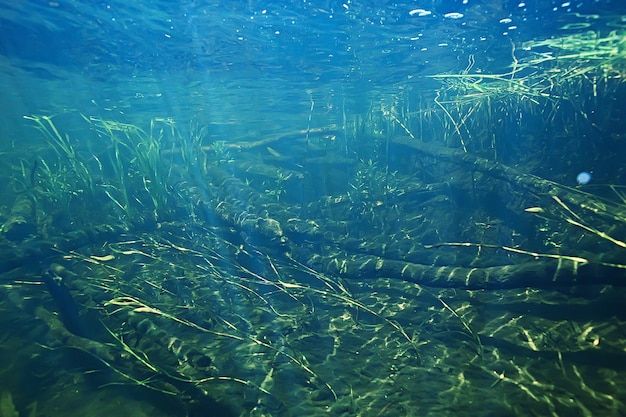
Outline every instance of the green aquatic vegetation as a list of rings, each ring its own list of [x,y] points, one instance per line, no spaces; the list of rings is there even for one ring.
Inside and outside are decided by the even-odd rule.
[[[212,144],[211,148],[214,155],[217,163],[222,163],[227,161],[230,157],[227,145],[225,141],[216,141]]]
[[[42,116],[30,115],[32,116],[22,116],[27,120],[33,121],[35,123],[35,127],[43,134],[45,138],[50,144],[59,157],[66,157],[70,159],[76,159],[76,151],[68,135],[62,135],[54,124],[51,116],[44,115]]]
[[[89,126],[96,130],[107,151],[94,155],[75,152],[100,179],[95,189],[109,208],[115,206],[133,222],[147,211],[156,217],[174,207],[205,199],[202,211],[222,215],[220,222],[203,222],[207,217],[181,216],[145,234],[145,227],[98,236],[85,244],[83,240],[63,252],[64,262],[77,274],[75,296],[103,325],[97,350],[67,338],[65,343],[96,358],[108,372],[106,384],[122,384],[154,390],[185,402],[206,398],[241,404],[241,408],[280,415],[279,407],[262,407],[268,403],[278,404],[282,410],[307,404],[337,415],[349,408],[356,413],[405,415],[410,408],[427,415],[433,398],[439,398],[436,411],[464,408],[479,395],[496,400],[504,410],[509,404],[500,397],[515,398],[510,409],[532,401],[552,406],[562,400],[544,392],[569,380],[581,383],[588,378],[570,365],[569,353],[605,346],[622,339],[599,331],[595,322],[571,329],[583,319],[526,314],[526,304],[543,302],[548,307],[563,301],[563,295],[552,291],[554,286],[578,285],[592,273],[590,267],[610,265],[579,249],[577,243],[598,240],[603,248],[622,249],[625,192],[613,185],[614,199],[601,199],[588,187],[568,188],[472,154],[477,142],[466,142],[467,150],[431,146],[418,135],[407,135],[413,127],[409,110],[389,111],[369,127],[381,126],[388,116],[386,129],[395,129],[403,138],[368,135],[393,150],[400,149],[409,162],[386,161],[381,146],[365,158],[354,159],[344,188],[333,195],[317,194],[309,212],[300,213],[287,196],[267,193],[302,180],[297,171],[284,171],[280,161],[260,162],[256,152],[239,151],[229,168],[205,161],[214,158],[210,146],[203,150],[201,130],[187,144],[171,119],[157,119],[144,129],[100,119],[89,119]],[[513,239],[506,222],[536,216],[542,216],[539,227],[561,232],[549,248]],[[483,214],[472,201],[454,198],[464,193],[483,197],[491,188],[503,193],[502,210]],[[197,186],[202,179],[211,188],[190,190],[184,198],[171,192],[177,180]],[[277,226],[280,234],[246,236],[268,222]],[[42,162],[37,175],[55,171],[56,154]],[[565,385],[562,398],[575,398],[581,389]],[[472,129],[478,106],[458,130]],[[423,113],[431,123],[444,113],[438,109]],[[597,399],[581,401],[581,407],[603,402]],[[620,325],[609,322],[610,332],[619,334]],[[151,188],[157,178],[165,183],[162,189]],[[160,201],[157,192],[172,194]],[[289,238],[275,244],[277,236]],[[245,182],[236,173],[251,177]],[[258,171],[240,169],[253,165]],[[497,195],[487,203],[499,203]],[[344,225],[355,222],[354,231]],[[138,156],[136,148],[149,155]]]
[[[7,391],[3,391],[0,395],[0,415],[7,417],[19,417],[19,414],[15,406],[12,396],[11,392]]]
[[[208,130],[204,127],[200,127],[195,123],[189,123],[189,136],[186,138],[181,135],[180,131],[176,126],[172,119],[163,120],[170,126],[171,137],[173,138],[170,150],[172,163],[174,154],[179,150],[182,167],[189,173],[196,175],[204,175],[206,172],[206,166],[208,162],[207,154],[202,147]]]
[[[237,247],[206,229],[206,241],[192,242],[172,235],[172,241],[160,237],[144,235],[125,242],[112,243],[98,249],[99,256],[73,252],[67,257],[78,270],[88,266],[92,278],[82,284],[82,291],[90,294],[105,314],[104,323],[107,336],[111,341],[103,351],[90,353],[121,378],[121,383],[139,386],[171,395],[179,395],[179,387],[192,386],[217,397],[225,385],[237,384],[251,391],[256,390],[261,398],[280,402],[291,396],[280,389],[286,377],[290,380],[301,378],[327,401],[338,402],[344,390],[342,381],[322,366],[321,362],[340,362],[349,352],[351,340],[361,331],[371,332],[376,337],[368,342],[386,346],[384,354],[421,361],[418,348],[424,345],[416,333],[408,334],[405,323],[369,304],[372,299],[355,297],[340,279],[322,274],[289,256],[273,258],[268,254],[248,252],[249,247]],[[250,270],[238,261],[244,258],[256,258],[268,268],[264,274]],[[328,322],[334,336],[324,336],[319,321]],[[321,353],[309,341],[319,338],[327,345]],[[142,265],[141,273],[123,275],[132,265]],[[111,361],[112,351],[124,359]],[[238,252],[238,259],[232,256],[232,251]],[[231,355],[238,359],[231,364]],[[187,290],[189,297],[181,297]]]
[[[24,116],[24,119],[34,122],[36,128],[44,137],[58,158],[53,164],[48,164],[44,161],[34,163],[43,166],[42,170],[34,169],[31,173],[31,178],[40,172],[48,192],[55,194],[57,199],[65,198],[63,194],[75,195],[84,194],[89,198],[94,196],[94,185],[92,173],[87,161],[81,157],[69,136],[61,134],[55,125],[51,116],[31,116]],[[56,170],[50,167],[56,165]]]
[[[555,351],[578,352],[589,333],[593,348],[622,339],[596,336],[595,323],[581,326],[580,341],[566,324],[583,320],[526,314],[525,301],[551,306],[564,300],[552,288],[609,282],[602,272],[626,269],[618,257],[624,247],[625,192],[613,184],[614,199],[599,198],[589,187],[569,188],[549,181],[518,161],[511,169],[497,162],[495,125],[520,122],[519,112],[549,123],[558,107],[575,96],[565,90],[578,88],[590,78],[584,71],[551,72],[552,60],[529,64],[529,55],[515,58],[513,70],[502,74],[471,73],[471,63],[463,73],[437,76],[442,86],[416,111],[407,103],[373,105],[361,123],[354,123],[354,156],[331,195],[311,190],[310,207],[299,206],[283,191],[302,186],[312,164],[294,165],[294,171],[284,170],[284,158],[268,146],[272,158],[260,159],[256,149],[268,142],[232,144],[217,140],[203,149],[204,130],[192,127],[186,139],[172,119],[158,118],[142,127],[99,118],[84,117],[106,150],[89,156],[47,118],[35,120],[55,152],[36,172],[41,185],[74,176],[71,158],[83,163],[95,183],[94,194],[134,227],[146,220],[166,221],[176,208],[194,206],[205,216],[179,216],[144,235],[138,226],[116,240],[107,235],[94,245],[67,252],[65,258],[83,277],[77,291],[92,297],[86,307],[101,314],[107,343],[96,357],[125,383],[179,397],[209,395],[215,398],[246,398],[247,409],[274,399],[288,407],[312,396],[337,415],[348,396],[354,413],[364,412],[405,414],[409,408],[439,396],[443,409],[451,404],[460,409],[480,395],[518,397],[551,405],[562,400],[542,392],[562,383],[542,368],[580,376],[567,358],[549,362]],[[289,142],[310,146],[316,138],[310,126]],[[565,388],[563,398],[575,398],[580,389]],[[58,206],[82,200],[79,192]],[[49,194],[68,190],[46,184]],[[529,137],[521,135],[507,143],[513,146]],[[294,145],[290,160],[301,160]],[[230,159],[229,149],[237,150],[237,160]],[[174,191],[186,187],[184,196]]]
[[[500,73],[474,72],[475,57],[470,55],[466,69],[457,74],[445,73],[428,76],[442,82],[433,100],[435,108],[441,110],[441,136],[447,146],[461,146],[464,151],[478,151],[491,149],[497,160],[497,135],[489,135],[495,125],[500,125],[505,122],[522,128],[520,114],[542,120],[542,127],[557,124],[556,116],[560,111],[568,112],[567,104],[573,108],[579,120],[600,129],[596,121],[591,120],[590,113],[597,105],[597,99],[613,94],[626,77],[626,36],[623,30],[616,30],[605,34],[590,32],[540,40],[531,40],[519,45],[512,44],[510,71]],[[414,125],[410,116],[420,116],[424,109],[409,115],[406,125]]]
[[[277,171],[275,178],[272,182],[268,181],[267,185],[266,194],[270,196],[276,200],[276,202],[280,202],[281,198],[286,192],[285,187],[292,174],[286,174],[282,171]]]
[[[557,82],[565,81],[571,78],[589,75],[594,77],[623,79],[626,71],[626,30],[615,30],[605,34],[591,31],[541,40],[533,40],[522,43],[522,48],[533,53],[521,63],[525,66],[535,66],[550,64],[554,73],[553,80]],[[538,50],[543,50],[543,52],[534,52]]]
[[[472,73],[475,58],[470,54],[468,67],[460,74],[438,74],[431,77],[442,81],[443,86],[437,90],[433,101],[443,114],[441,121],[443,133],[447,146],[455,146],[457,142],[465,152],[490,149],[493,153],[493,158],[498,159],[494,135],[489,134],[495,124],[500,124],[504,121],[515,124],[520,122],[515,118],[521,111],[528,116],[541,114],[547,106],[553,106],[556,99],[550,92],[551,86],[536,78],[535,74],[525,72],[517,65],[512,71],[500,74]],[[448,132],[454,132],[455,139],[449,136]],[[514,48],[512,54],[517,64],[514,53]]]
[[[91,117],[84,117],[105,140],[109,140],[113,147],[111,161],[118,184],[118,194],[121,198],[117,199],[108,194],[111,199],[129,215],[133,215],[131,206],[137,203],[145,207],[148,203],[142,200],[139,190],[143,190],[152,203],[153,217],[157,219],[167,215],[168,205],[168,192],[166,179],[164,175],[168,172],[165,160],[162,155],[161,143],[163,139],[163,130],[156,125],[157,121],[152,120],[148,132],[134,125]]]
[[[607,251],[616,248],[626,248],[626,243],[622,237],[626,227],[626,204],[620,199],[624,198],[616,185],[610,185],[605,188],[616,191],[612,198],[603,197],[584,191],[563,186],[557,185],[557,187],[567,191],[563,196],[555,192],[542,197],[542,205],[537,207],[529,207],[525,211],[547,221],[543,231],[552,236],[558,233],[561,237],[566,234],[576,236],[577,242],[595,240],[597,245],[608,242]],[[614,257],[607,260],[596,260],[598,264],[613,268],[626,269],[626,265],[620,261],[616,262]],[[583,257],[578,261],[582,264],[589,262]],[[557,249],[562,245],[558,244]]]
[[[99,209],[102,199],[113,204],[125,222],[138,224],[166,220],[185,202],[173,190],[177,182],[189,180],[197,171],[197,163],[204,154],[201,148],[202,133],[198,131],[191,140],[184,139],[171,119],[156,118],[151,121],[147,130],[131,124],[82,115],[88,126],[101,140],[97,147],[104,150],[99,153],[89,152],[89,143],[83,143],[80,151],[75,143],[67,134],[63,135],[50,116],[32,116],[24,117],[33,123],[54,152],[55,160],[48,157],[37,161],[38,167],[34,172],[37,178],[36,191],[41,199],[60,210],[78,202],[84,208]]]

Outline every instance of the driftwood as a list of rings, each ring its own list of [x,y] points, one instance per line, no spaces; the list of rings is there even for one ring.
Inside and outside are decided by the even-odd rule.
[[[37,232],[37,227],[35,215],[35,205],[32,198],[27,193],[22,193],[17,196],[10,213],[8,220],[5,222],[2,230],[7,239],[14,242],[19,242],[24,240]]]
[[[282,403],[272,395],[285,393],[281,385],[272,390],[272,381],[292,381],[299,377],[316,387],[321,400],[335,401],[337,380],[317,364],[340,357],[349,359],[355,330],[346,329],[339,335],[328,335],[324,329],[349,321],[340,317],[342,311],[359,310],[355,324],[372,319],[389,331],[384,343],[399,343],[395,358],[403,361],[403,369],[410,369],[409,355],[421,366],[428,366],[429,358],[443,357],[454,350],[453,343],[471,344],[471,356],[458,359],[460,364],[473,363],[497,384],[502,357],[555,357],[568,359],[585,346],[577,337],[592,331],[564,329],[564,340],[545,338],[543,328],[556,318],[518,314],[521,291],[498,291],[530,287],[550,301],[563,289],[578,288],[586,294],[606,285],[624,286],[625,269],[601,260],[603,254],[550,252],[506,244],[490,236],[473,239],[476,228],[467,228],[468,240],[450,240],[451,235],[432,233],[433,225],[450,225],[455,234],[462,227],[445,216],[456,209],[452,201],[459,191],[472,193],[473,181],[464,176],[453,185],[434,175],[430,185],[415,175],[386,173],[384,167],[356,159],[342,167],[361,171],[363,184],[347,183],[335,193],[306,195],[298,204],[296,191],[306,192],[312,168],[322,167],[327,155],[319,148],[309,154],[303,147],[306,132],[276,139],[276,144],[289,138],[303,149],[286,157],[264,148],[273,141],[258,141],[246,147],[229,147],[238,157],[204,164],[201,182],[179,175],[185,185],[178,207],[165,209],[178,214],[171,223],[128,220],[120,225],[93,226],[45,240],[25,239],[19,246],[7,243],[0,269],[13,282],[25,269],[34,280],[56,261],[67,269],[55,267],[88,323],[103,323],[94,336],[80,337],[68,330],[68,323],[49,311],[52,299],[41,295],[48,308],[41,306],[32,314],[50,329],[43,342],[51,347],[69,347],[95,357],[112,375],[109,381],[142,385],[193,403],[219,394],[229,384],[250,395],[245,406],[275,402],[271,409],[279,409]],[[587,201],[584,193],[464,152],[400,138],[390,143],[407,154],[421,154],[441,162],[443,172],[451,165],[463,173],[481,172],[477,196],[483,196],[495,182],[526,192],[508,207],[517,215],[533,217],[520,206],[529,201],[549,202],[577,221],[564,207],[571,206],[608,224],[622,215],[620,206]],[[481,302],[511,306],[511,312],[492,311],[485,321],[478,312]],[[368,287],[375,292],[386,284],[403,294],[392,301],[369,294]],[[280,173],[294,194],[272,193],[271,187]],[[576,300],[552,314],[564,324],[568,321]],[[515,324],[520,317],[529,321],[522,340]],[[483,219],[472,213],[460,219],[471,226]],[[17,291],[13,293],[16,310],[25,309]],[[431,338],[427,345],[416,344],[414,335]],[[24,265],[35,258],[42,264],[28,270]],[[374,341],[364,333],[364,351]],[[597,351],[593,340],[584,353]],[[618,327],[606,326],[607,334],[613,335]],[[615,344],[616,357],[621,359],[621,345]],[[405,299],[416,303],[404,311]],[[346,347],[338,349],[336,343],[345,339]],[[418,315],[422,325],[411,324]],[[560,327],[552,333],[561,337]],[[458,379],[447,371],[441,374]]]
[[[338,196],[310,203],[306,209],[298,209],[283,203],[248,184],[227,164],[206,166],[209,185],[205,188],[198,188],[192,200],[196,202],[206,224],[214,225],[216,217],[222,223],[242,232],[256,245],[271,248],[272,253],[289,253],[303,263],[326,272],[359,279],[384,276],[440,287],[479,288],[534,286],[539,287],[551,287],[561,285],[600,283],[622,285],[623,269],[615,268],[585,256],[539,256],[513,248],[495,247],[521,257],[507,263],[489,264],[474,261],[472,256],[462,255],[468,245],[450,245],[445,252],[435,244],[428,245],[417,242],[403,243],[399,235],[387,233],[378,239],[369,239],[369,244],[362,240],[346,237],[346,229],[350,221],[359,223],[359,218],[344,219],[320,218],[325,206],[352,203],[346,196]],[[560,199],[609,220],[626,215],[619,206],[586,198],[579,190],[563,186],[486,159],[473,156],[461,150],[445,148],[403,137],[392,140],[394,145],[479,172],[530,192]],[[86,230],[73,231],[51,241],[32,241],[6,252],[0,267],[0,271],[7,271],[23,263],[25,259],[35,257],[40,259],[94,242],[109,240],[129,230],[123,226],[102,225]],[[416,186],[400,194],[398,204],[432,204],[424,195],[432,198],[446,193],[446,186],[434,185]],[[20,213],[32,211],[32,199],[18,197],[12,215],[16,219],[30,217]],[[273,168],[261,164],[255,168],[270,173]],[[250,165],[242,158],[240,169],[250,169]],[[248,146],[255,147],[265,145],[266,140]],[[303,177],[294,175],[292,181],[302,181]],[[293,133],[283,137],[294,139]],[[143,225],[134,231],[145,230]]]
[[[586,194],[577,189],[549,181],[531,174],[524,173],[495,161],[475,156],[460,149],[447,148],[423,142],[404,136],[400,136],[393,139],[394,144],[404,148],[409,148],[413,151],[436,158],[438,160],[448,162],[462,166],[469,171],[475,170],[483,173],[493,178],[501,180],[535,194],[542,194],[547,196],[556,197],[562,200],[570,202],[581,208],[598,215],[604,216],[610,220],[621,220],[626,219],[626,207],[595,199],[589,199]]]
[[[508,288],[523,287],[550,288],[575,285],[626,284],[626,271],[581,257],[531,253],[519,249],[502,246],[483,249],[498,250],[521,256],[515,263],[476,267],[453,264],[454,257],[449,264],[434,264],[434,258],[442,255],[436,251],[446,245],[431,245],[413,244],[409,252],[401,253],[401,246],[394,250],[394,236],[387,235],[385,242],[379,245],[367,245],[362,242],[342,237],[342,226],[328,219],[302,218],[285,206],[260,193],[220,167],[212,167],[210,173],[214,185],[213,189],[218,201],[214,209],[221,219],[236,228],[256,235],[255,244],[270,248],[274,254],[278,250],[273,246],[276,241],[282,242],[281,250],[314,269],[352,279],[364,279],[378,277],[390,277],[429,286],[475,289],[484,288]],[[534,176],[523,174],[500,164],[490,165],[489,161],[448,149],[424,146],[425,151],[431,156],[438,156],[440,151],[447,160],[478,167],[500,179],[505,179],[534,190],[553,194],[572,201],[580,198],[579,194]],[[459,244],[456,248],[459,252],[465,250],[468,245]]]

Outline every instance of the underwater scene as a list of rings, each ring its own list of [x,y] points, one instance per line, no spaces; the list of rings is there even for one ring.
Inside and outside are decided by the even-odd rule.
[[[0,3],[0,417],[409,416],[626,416],[626,3],[620,0],[429,0],[425,1],[307,0],[277,1],[173,0],[133,1],[23,0]]]

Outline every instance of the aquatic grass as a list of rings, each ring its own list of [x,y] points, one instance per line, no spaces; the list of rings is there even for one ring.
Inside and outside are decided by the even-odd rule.
[[[159,222],[169,220],[182,206],[193,212],[192,203],[173,191],[177,182],[189,182],[206,173],[202,165],[199,172],[197,164],[205,155],[201,148],[203,134],[200,130],[189,140],[183,137],[173,121],[167,118],[156,118],[151,120],[147,131],[135,125],[80,114],[82,118],[103,142],[97,145],[106,151],[98,155],[83,151],[79,152],[75,143],[67,134],[63,134],[51,116],[25,116],[43,136],[58,160],[36,161],[40,168],[35,173],[39,179],[36,189],[49,201],[55,194],[54,201],[69,207],[69,203],[78,201],[85,207],[97,206],[101,197],[111,202],[123,221],[129,224],[139,224]],[[163,147],[172,145],[169,154]],[[175,147],[181,158],[175,159]]]
[[[502,73],[473,72],[474,56],[470,55],[466,69],[457,74],[443,73],[426,77],[442,81],[442,86],[435,91],[434,104],[443,113],[442,124],[444,142],[449,146],[461,146],[464,151],[493,149],[494,159],[497,159],[496,135],[486,137],[496,120],[520,124],[514,117],[522,112],[526,118],[530,116],[543,120],[544,126],[556,123],[554,119],[563,102],[569,103],[583,120],[598,129],[603,128],[590,119],[588,105],[591,101],[614,92],[626,77],[626,37],[624,31],[617,30],[603,35],[593,32],[577,34],[542,40],[527,41],[519,45],[512,44],[511,51],[512,62],[510,71]],[[456,139],[448,137],[448,132],[453,132]],[[580,92],[589,91],[589,95]]]
[[[44,175],[46,175],[49,191],[56,189],[58,194],[59,200],[63,198],[60,194],[67,192],[76,195],[86,193],[86,198],[94,198],[94,185],[92,171],[85,160],[80,157],[68,134],[62,135],[57,128],[53,121],[53,117],[45,115],[40,116],[34,115],[29,116],[23,116],[24,119],[34,122],[36,128],[44,137],[57,156],[59,166],[55,174],[49,165],[45,164]]]
[[[590,31],[541,40],[532,40],[522,43],[522,49],[532,52],[530,56],[524,60],[524,65],[535,67],[539,65],[549,64],[554,68],[561,69],[553,74],[553,80],[566,81],[573,77],[579,77],[586,74],[606,79],[610,78],[623,79],[626,74],[626,31],[621,29],[611,31],[606,34]],[[548,49],[548,52],[533,52],[538,49]]]
[[[76,159],[76,151],[68,135],[61,135],[57,128],[52,121],[53,116],[41,115],[43,116],[31,115],[26,115],[22,117],[35,123],[35,127],[39,130],[58,155],[60,157],[72,159]]]
[[[169,219],[182,202],[176,199],[180,196],[172,192],[174,181],[189,180],[196,163],[202,153],[200,148],[202,136],[198,134],[193,140],[188,141],[183,138],[173,120],[168,118],[153,118],[147,131],[135,125],[97,118],[83,116],[105,141],[109,141],[113,147],[111,162],[117,182],[117,198],[110,193],[106,193],[118,206],[122,208],[129,218],[140,218],[139,212],[147,207],[151,208],[152,214],[151,218],[155,221],[163,221]],[[182,166],[177,172],[178,177],[174,179],[174,148],[180,149]],[[167,153],[163,146],[170,141],[172,147]]]
[[[57,205],[65,208],[70,206],[75,193],[73,189],[72,183],[69,179],[69,174],[65,166],[61,166],[57,169],[53,169],[46,161],[42,159],[40,165],[37,184],[33,189],[35,195],[44,199],[52,205]],[[41,204],[43,201],[39,201]]]
[[[451,307],[441,296],[437,296],[433,294],[429,291],[427,291],[437,299],[444,307],[447,310],[457,319],[472,338],[476,344],[478,356],[482,359],[484,356],[484,351],[483,346],[481,340],[479,336],[469,325],[466,320],[465,320],[458,314],[456,310]]]
[[[154,181],[155,176],[158,175],[158,162],[160,149],[156,140],[138,127],[133,125],[94,117],[83,116],[99,134],[113,145],[113,153],[111,157],[111,162],[117,182],[116,190],[117,197],[113,197],[108,190],[104,191],[125,213],[129,219],[137,218],[139,214],[135,204],[139,202],[136,190],[142,188],[147,192],[152,201],[156,216],[156,211],[161,208],[159,203],[160,201],[157,195],[159,182]],[[136,175],[140,178],[142,182],[138,184]]]
[[[550,86],[534,78],[533,74],[522,76],[521,70],[502,74],[469,73],[474,60],[470,59],[467,71],[460,74],[438,74],[429,77],[443,81],[443,86],[437,90],[433,102],[443,113],[443,132],[455,132],[463,151],[491,149],[496,160],[497,150],[493,135],[485,134],[492,130],[495,120],[505,120],[517,124],[515,117],[522,109],[526,115],[538,115],[545,111],[544,107],[554,107],[557,98],[549,92]],[[454,146],[454,142],[446,141],[447,146]]]
[[[152,389],[192,401],[209,395],[219,401],[244,398],[250,409],[276,397],[285,407],[311,400],[333,412],[341,409],[348,393],[354,392],[354,411],[403,412],[388,404],[401,404],[412,385],[427,386],[428,395],[441,393],[460,407],[482,389],[495,397],[503,387],[542,401],[541,389],[549,390],[552,379],[541,372],[528,379],[521,372],[527,362],[547,361],[551,345],[544,349],[544,326],[516,329],[517,317],[504,308],[492,315],[494,329],[506,328],[512,333],[494,336],[484,326],[481,304],[490,302],[491,290],[465,292],[474,269],[467,269],[465,278],[452,275],[464,258],[443,258],[436,267],[425,261],[422,270],[442,275],[446,291],[401,282],[410,262],[401,257],[429,247],[409,241],[424,241],[419,231],[393,232],[396,224],[382,225],[381,238],[363,233],[361,242],[347,242],[351,236],[331,220],[341,218],[342,213],[292,221],[309,221],[328,235],[321,239],[308,239],[322,234],[300,234],[300,243],[292,243],[293,229],[281,221],[291,241],[278,248],[260,239],[252,243],[239,234],[253,219],[254,206],[231,211],[228,227],[204,224],[196,219],[161,224],[159,229],[118,243],[98,242],[65,255],[65,261],[88,279],[78,283],[94,299],[89,308],[97,309],[106,327],[107,349],[98,358],[123,379],[122,383]],[[177,129],[167,119],[142,133],[130,131],[131,140],[151,141],[141,134],[151,135],[158,141],[159,157],[144,164],[126,147],[132,141],[115,125],[108,126],[120,143],[120,162],[134,208],[151,207],[150,173],[144,171],[158,165],[162,179],[169,184],[185,175],[193,158],[203,158],[191,147],[188,151],[168,141]],[[619,210],[596,197],[570,198],[561,188],[555,194],[563,204],[538,185],[538,178],[505,172],[499,165],[472,160],[470,154],[459,151],[430,156],[446,164],[457,154],[463,171],[482,169],[500,180],[533,188],[524,198],[537,199],[562,226],[566,217],[618,239],[622,238],[591,218],[594,209],[607,214],[600,219],[620,218]],[[364,202],[377,203],[400,182],[374,158],[353,168],[360,171],[350,192]],[[496,244],[494,238],[493,252],[528,257],[529,263],[569,263],[587,259]],[[408,204],[399,192],[392,208],[382,203],[372,216],[382,219],[385,212],[414,215],[418,223],[428,225],[432,212],[420,212],[415,200]],[[183,346],[193,346],[215,361],[215,372],[190,359]],[[245,201],[260,201],[259,210],[268,210],[269,215],[292,209],[285,200],[271,207],[250,191]],[[120,185],[115,176],[104,188],[116,199]],[[511,373],[503,345],[519,353],[510,364],[518,366]],[[379,258],[344,259],[348,253],[378,253]],[[411,174],[403,186],[426,187]],[[394,113],[408,130],[407,112]],[[481,108],[477,107],[464,121],[471,130],[472,119]],[[94,169],[103,171],[104,158],[95,158]],[[614,186],[615,199],[623,205],[624,195]],[[395,266],[387,265],[387,257],[400,256]],[[519,217],[535,213],[531,210],[525,212],[515,203]],[[351,206],[346,193],[335,200]],[[490,246],[468,243],[457,244],[480,249]],[[476,187],[491,187],[494,183],[486,179]],[[259,194],[263,192],[262,181],[255,181]],[[472,213],[471,223],[485,220]],[[458,182],[459,188],[470,189],[471,184]],[[515,302],[520,303],[525,293],[520,290]],[[410,397],[407,407],[421,403]],[[213,200],[206,202],[211,209],[220,202]],[[413,397],[427,395],[413,390]],[[463,248],[448,248],[457,254]],[[406,140],[425,144],[414,137]],[[91,250],[97,255],[82,255]]]
[[[161,141],[163,137],[162,130],[155,133],[155,125],[153,119],[150,124],[150,130],[148,134],[140,129],[129,130],[125,131],[126,136],[129,142],[134,144],[135,148],[134,155],[134,159],[145,190],[152,202],[154,211],[154,216],[156,220],[162,219],[168,217],[167,213],[169,209],[168,204],[168,192],[167,183],[162,173],[167,171],[165,164],[161,154]]]
[[[126,164],[122,156],[122,152],[124,147],[123,143],[115,133],[116,127],[120,124],[90,117],[81,114],[81,117],[95,130],[98,135],[102,137],[112,145],[113,149],[113,154],[109,156],[110,166],[112,167],[115,178],[113,182],[109,181],[101,186],[105,194],[125,215],[127,219],[131,219],[135,217],[135,212],[131,204],[129,193],[128,174]],[[101,170],[103,164],[99,163]],[[115,192],[115,196],[111,193]]]
[[[336,400],[337,395],[332,387],[321,379],[319,375],[310,368],[303,359],[296,357],[294,353],[290,353],[285,349],[281,349],[242,330],[228,320],[222,318],[221,320],[228,330],[224,331],[218,331],[200,326],[193,322],[179,318],[174,315],[148,305],[144,302],[136,298],[129,296],[119,296],[104,303],[104,307],[115,306],[115,310],[109,312],[109,314],[119,314],[127,309],[134,314],[146,313],[158,316],[171,321],[204,333],[235,340],[242,343],[249,342],[255,345],[260,346],[285,357],[294,364],[311,376],[315,380],[320,381],[331,393]],[[146,355],[128,348],[120,338],[116,338],[123,343],[124,350],[128,352],[143,365],[158,375],[162,374],[172,378],[195,384],[199,384],[213,380],[229,380],[244,381],[239,378],[229,377],[221,377],[211,376],[206,378],[196,379],[182,379],[168,374],[145,360]],[[249,381],[243,384],[256,387],[260,386]],[[269,392],[262,390],[262,392],[272,395]]]
[[[247,252],[248,248],[234,245],[207,229],[208,242],[190,242],[175,236],[157,238],[146,236],[100,247],[97,256],[87,256],[71,252],[67,258],[89,265],[91,278],[85,285],[98,293],[97,303],[105,314],[105,323],[116,346],[126,359],[109,364],[117,368],[129,383],[171,392],[173,387],[159,383],[163,378],[191,384],[211,393],[213,389],[204,385],[231,382],[251,388],[281,401],[285,394],[275,390],[274,383],[279,372],[300,375],[318,390],[328,392],[323,396],[330,401],[336,401],[343,395],[333,386],[339,383],[314,360],[315,352],[301,346],[301,337],[308,337],[308,321],[337,320],[343,324],[340,308],[364,312],[377,320],[376,328],[389,326],[390,330],[379,341],[389,347],[394,340],[396,357],[411,355],[421,361],[418,350],[424,343],[408,333],[402,324],[352,295],[341,281],[324,275],[292,258],[275,258],[263,253]],[[165,362],[167,349],[148,348],[158,342],[137,328],[144,318],[152,321],[157,329],[164,329],[170,338],[176,337],[186,344],[198,347],[201,342],[203,351],[215,356],[216,367],[223,370],[214,374],[192,369],[193,363],[181,364],[176,372]],[[206,295],[213,300],[208,306],[187,300],[184,305],[178,292],[164,279],[175,271],[183,272],[194,300]],[[247,268],[241,260],[247,257],[254,257],[266,264],[266,274]],[[143,275],[119,279],[130,264],[142,264]],[[225,349],[240,358],[237,366],[225,364],[220,353]],[[315,308],[318,303],[339,308],[329,314]],[[337,341],[344,340],[340,329],[334,337]],[[309,330],[312,338],[318,331],[314,327]],[[340,354],[331,349],[327,352],[333,357]],[[238,251],[237,257],[229,256],[229,251]],[[228,251],[214,249],[225,245]],[[250,357],[250,361],[240,362],[242,358]],[[109,248],[109,256],[101,250]],[[203,334],[214,336],[205,340]],[[346,345],[352,336],[346,335]]]
[[[275,344],[260,338],[248,329],[241,329],[236,321],[216,312],[214,325],[210,328],[178,316],[175,312],[179,307],[166,303],[159,307],[150,304],[145,300],[146,294],[136,293],[136,282],[127,284],[128,289],[120,288],[112,282],[99,284],[92,284],[116,296],[102,303],[109,317],[132,315],[144,315],[157,317],[190,329],[235,341],[244,351],[255,347],[260,347],[277,356],[282,356],[309,375],[311,379],[319,382],[330,391],[334,398],[338,397],[331,385],[323,381],[302,356],[290,351],[279,343]],[[143,368],[155,374],[164,376],[199,386],[208,382],[231,381],[252,387],[268,395],[273,395],[261,384],[257,384],[250,380],[235,376],[221,375],[209,375],[194,377],[187,375],[174,375],[149,359],[149,355],[137,348],[127,344],[122,337],[114,335],[119,345]],[[155,249],[162,252],[166,249],[200,259],[204,259],[217,280],[222,274],[206,256],[212,252],[205,253],[166,241],[154,242],[139,242],[135,241],[123,244],[133,247],[135,242],[150,246],[156,245]],[[127,249],[114,249],[115,253],[120,255],[119,259],[114,256],[100,257],[109,260],[116,259],[121,260],[130,256],[138,256],[147,257],[157,263],[165,262],[173,266],[172,261],[161,258],[143,250]],[[242,289],[269,305],[269,301],[243,281],[225,276],[221,282],[233,287]],[[216,252],[214,259],[229,263],[233,268],[238,266]],[[100,264],[107,269],[111,267],[96,260],[94,264]],[[242,268],[243,273],[252,272]],[[158,281],[152,284],[159,288]],[[272,309],[280,318],[281,316],[276,310]],[[133,375],[131,381],[138,381]],[[199,267],[198,272],[203,270]]]

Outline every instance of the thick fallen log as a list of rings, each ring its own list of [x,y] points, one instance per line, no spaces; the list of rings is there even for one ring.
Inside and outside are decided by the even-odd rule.
[[[626,286],[626,270],[603,265],[585,263],[582,258],[562,257],[555,259],[539,259],[514,264],[480,268],[472,268],[453,266],[432,266],[360,254],[346,254],[331,256],[309,252],[302,248],[295,248],[289,254],[303,263],[316,270],[350,279],[362,280],[381,277],[396,279],[432,287],[469,289],[538,288],[554,288],[578,285],[599,285],[608,284],[618,286]]]
[[[22,193],[17,196],[12,208],[8,219],[4,224],[2,230],[5,236],[9,241],[16,242],[21,242],[31,235],[37,233],[37,227],[35,213],[35,206],[32,198],[27,193]]]
[[[588,194],[577,189],[565,186],[539,177],[534,175],[521,172],[498,162],[476,156],[459,149],[447,148],[416,140],[406,136],[393,138],[392,143],[438,159],[444,161],[463,166],[469,170],[479,171],[491,177],[508,182],[529,192],[548,196],[569,202],[596,215],[604,217],[610,221],[616,221],[623,222],[626,217],[626,205],[617,205],[600,199],[590,198]]]

